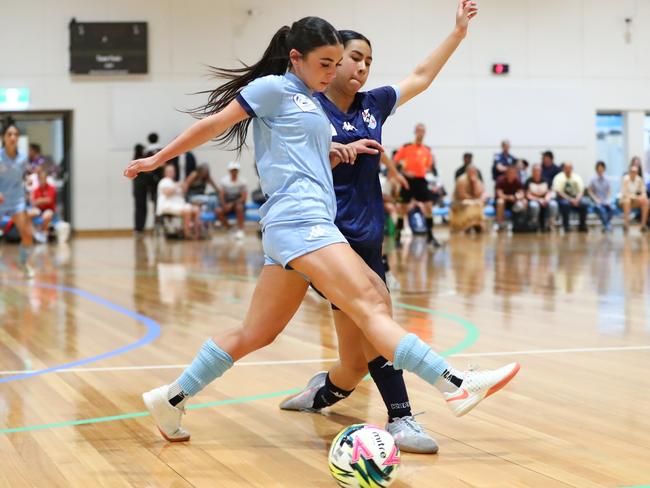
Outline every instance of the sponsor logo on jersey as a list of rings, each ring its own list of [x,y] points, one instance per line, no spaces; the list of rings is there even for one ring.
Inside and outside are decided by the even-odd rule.
[[[371,114],[369,109],[365,109],[362,113],[362,117],[364,121],[370,129],[375,129],[377,126],[377,122],[374,116]]]
[[[294,95],[293,99],[297,106],[304,112],[309,112],[317,110],[317,106],[310,98],[303,94],[298,93]]]
[[[356,127],[354,126],[350,123],[346,121],[347,122],[344,122],[342,127],[343,129],[344,130],[349,132],[353,131],[357,131]]]

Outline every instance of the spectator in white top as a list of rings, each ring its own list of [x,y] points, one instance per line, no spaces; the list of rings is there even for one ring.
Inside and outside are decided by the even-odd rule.
[[[219,187],[219,195],[220,207],[217,211],[217,215],[225,229],[229,229],[230,225],[227,218],[229,214],[233,212],[236,214],[238,229],[235,234],[235,239],[243,239],[244,235],[244,228],[245,206],[248,194],[246,180],[239,178],[240,164],[235,161],[231,161],[227,167],[229,174],[221,179]]]
[[[198,207],[186,202],[181,184],[175,180],[176,176],[176,168],[171,164],[167,164],[164,169],[164,176],[158,184],[157,191],[157,199],[156,212],[158,216],[169,215],[183,217],[184,238],[192,238],[192,223],[194,228],[194,238],[199,238],[200,224],[200,211]]]
[[[557,199],[562,217],[562,224],[565,232],[569,232],[569,218],[571,210],[579,213],[579,232],[588,232],[586,221],[587,211],[590,204],[589,200],[584,197],[585,187],[582,178],[573,171],[573,165],[570,163],[564,163],[563,170],[554,177],[552,187],[557,196]]]
[[[624,176],[621,189],[620,200],[620,204],[623,209],[624,215],[624,231],[628,232],[630,216],[632,208],[639,208],[641,211],[641,231],[646,232],[647,228],[649,205],[648,197],[646,193],[646,188],[643,180],[639,173],[639,168],[636,164],[631,164],[628,174]]]

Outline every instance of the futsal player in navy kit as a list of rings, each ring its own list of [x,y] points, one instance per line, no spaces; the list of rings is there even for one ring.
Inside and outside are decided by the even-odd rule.
[[[360,139],[371,139],[381,143],[383,125],[399,106],[423,91],[428,87],[459,43],[452,35],[421,64],[413,74],[397,85],[380,87],[366,92],[360,91],[368,77],[373,58],[371,43],[366,37],[356,32],[344,30],[340,32],[345,48],[343,59],[338,68],[336,77],[325,92],[316,95],[331,123],[332,139],[335,143],[347,144]],[[402,450],[423,453],[435,453],[438,449],[436,443],[419,425],[413,417],[401,370],[396,370],[390,362],[372,349],[349,317],[333,304],[335,324],[339,340],[339,362],[327,372],[320,372],[313,376],[302,391],[280,403],[282,409],[304,411],[319,411],[349,396],[368,369],[377,386],[389,412],[386,428],[394,437]],[[332,170],[337,203],[336,224],[353,249],[385,283],[385,270],[382,261],[382,248],[384,224],[383,198],[378,175],[380,155],[358,155],[354,165],[338,165]],[[395,169],[392,159],[383,158],[389,165],[389,172],[398,178],[404,179]],[[457,29],[466,19],[457,15]]]

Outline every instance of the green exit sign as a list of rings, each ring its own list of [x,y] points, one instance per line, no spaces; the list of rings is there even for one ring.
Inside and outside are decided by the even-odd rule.
[[[30,90],[27,88],[0,88],[0,110],[24,110],[29,108],[30,104]]]

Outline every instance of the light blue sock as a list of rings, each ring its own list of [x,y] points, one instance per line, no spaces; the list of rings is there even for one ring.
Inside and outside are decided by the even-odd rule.
[[[19,249],[19,257],[20,263],[23,267],[26,264],[33,251],[33,246],[25,246],[22,244],[20,244]]]
[[[181,375],[175,383],[179,385],[182,391],[186,395],[191,396],[195,395],[211,382],[222,375],[233,365],[233,361],[230,355],[219,347],[212,339],[208,339],[204,343],[196,356],[190,365]]]
[[[445,371],[451,369],[448,363],[443,357],[433,351],[430,346],[425,343],[415,334],[407,334],[399,343],[395,352],[393,364],[395,369],[403,369],[414,373],[432,385],[435,385],[436,382]]]

